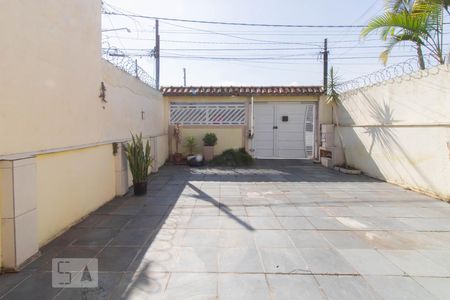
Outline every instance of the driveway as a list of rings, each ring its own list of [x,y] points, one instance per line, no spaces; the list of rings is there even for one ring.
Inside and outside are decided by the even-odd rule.
[[[150,179],[148,197],[128,196],[112,200],[41,250],[43,255],[17,274],[0,275],[0,295],[9,299],[230,299],[450,299],[450,208],[448,204],[408,190],[363,176],[343,175],[305,161],[260,161],[254,168],[232,169],[193,169],[175,166],[164,167]],[[98,258],[100,285],[97,289],[51,288],[51,259],[56,257],[73,258]]]

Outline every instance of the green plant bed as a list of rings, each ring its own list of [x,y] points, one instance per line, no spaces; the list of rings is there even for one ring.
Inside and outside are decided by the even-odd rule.
[[[225,150],[222,154],[215,157],[214,158],[210,163],[210,165],[221,166],[237,167],[244,166],[249,166],[253,164],[254,163],[254,159],[246,152],[244,148],[237,149],[239,150],[231,149]]]

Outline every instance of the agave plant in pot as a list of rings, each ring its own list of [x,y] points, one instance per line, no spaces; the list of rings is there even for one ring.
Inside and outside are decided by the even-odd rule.
[[[205,161],[211,161],[214,157],[214,147],[217,143],[217,136],[213,133],[206,133],[203,139],[204,145],[203,150],[203,154]]]
[[[134,195],[142,195],[146,194],[147,190],[147,181],[149,174],[149,169],[154,159],[151,156],[151,150],[148,139],[144,147],[143,137],[142,139],[142,133],[138,135],[132,135],[132,139],[130,143],[124,144],[124,148],[126,153],[133,179]]]

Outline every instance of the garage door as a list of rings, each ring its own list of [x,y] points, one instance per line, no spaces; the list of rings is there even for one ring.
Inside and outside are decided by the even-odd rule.
[[[253,108],[254,116],[254,127],[253,146],[254,156],[258,158],[275,158],[298,159],[310,158],[313,156],[314,134],[314,112],[315,104],[293,103],[256,103]]]

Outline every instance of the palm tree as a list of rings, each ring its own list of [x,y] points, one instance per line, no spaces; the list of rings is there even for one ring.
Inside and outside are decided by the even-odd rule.
[[[340,106],[341,100],[340,93],[342,84],[340,79],[334,71],[334,67],[331,67],[329,75],[328,86],[326,93],[327,93],[327,104],[330,104],[332,107],[332,113],[336,122],[336,131],[338,135],[339,141],[342,148],[343,155],[344,161],[344,168],[348,168],[347,160],[343,138],[340,131],[340,126],[339,117],[337,111],[339,104]]]
[[[424,4],[426,0],[388,0],[386,3],[386,11],[383,15],[373,18],[365,28],[361,32],[362,37],[366,37],[370,33],[374,31],[380,31],[382,39],[388,42],[386,50],[380,54],[380,58],[384,64],[386,64],[390,53],[395,46],[404,42],[411,42],[415,45],[419,62],[420,68],[425,70],[425,64],[423,54],[423,48],[427,49],[434,58],[442,64],[445,62],[442,53],[442,13],[444,6],[440,4],[431,4],[433,3]],[[448,2],[449,0],[427,0],[430,1],[443,1]]]

